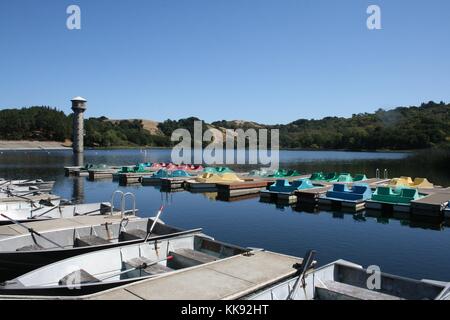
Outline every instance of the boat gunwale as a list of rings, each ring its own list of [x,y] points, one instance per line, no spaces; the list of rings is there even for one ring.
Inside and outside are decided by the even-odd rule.
[[[168,237],[167,240],[180,239],[192,237],[197,237],[212,241],[224,247],[229,247],[242,250],[243,252],[213,261],[189,267],[174,270],[166,273],[143,276],[132,278],[110,281],[78,284],[80,290],[91,287],[112,284],[116,283],[121,284],[108,289],[89,294],[90,295],[100,294],[106,291],[115,289],[143,281],[171,275],[179,272],[191,270],[200,267],[213,264],[218,262],[227,260],[239,256],[243,255],[249,252],[248,248],[241,247],[237,245],[231,244],[217,240],[212,237],[205,234],[198,234],[193,232],[192,234],[184,234],[174,237]],[[10,290],[12,291],[17,290],[43,290],[41,291],[50,290],[71,290],[69,286],[26,286],[21,287],[6,289],[0,287],[1,297],[8,296],[3,294]],[[99,253],[98,252],[90,252],[75,256],[48,264],[39,268],[26,273],[11,280],[5,281],[5,283],[13,281],[30,273],[33,273],[51,266],[62,263],[66,260],[73,259],[92,254]],[[102,250],[104,251],[121,250],[122,247],[127,247],[129,245],[121,246]],[[50,298],[53,296],[46,295],[37,295],[34,297],[43,298]],[[158,240],[166,240],[164,239],[155,239],[146,242],[154,242],[158,245]],[[70,296],[60,296],[70,298],[85,296],[68,295]],[[24,294],[22,295],[12,295],[19,297],[29,297]],[[138,244],[130,244],[129,246],[133,246]],[[195,230],[202,230],[200,229],[192,229]]]
[[[118,246],[123,246],[136,244],[144,241],[146,239],[132,239],[134,240],[121,241],[104,244],[82,247],[69,247],[64,249],[55,247],[49,249],[26,251],[0,251],[0,259],[2,255],[22,255],[38,253],[48,253],[66,251],[80,251],[85,250],[89,248],[99,248],[100,251],[109,246],[114,246],[111,249]],[[161,222],[157,222],[167,227],[175,229],[180,231],[172,233],[150,237],[148,238],[147,242],[154,240],[161,240],[165,239],[169,237],[173,237],[180,236],[191,233],[202,233],[203,229],[201,228],[197,228],[184,230],[165,224]],[[68,231],[72,231],[83,228],[101,227],[102,223],[97,225],[87,226],[81,226],[78,228],[63,228],[55,230],[44,232],[40,232],[40,234],[44,235],[55,232]],[[20,235],[1,239],[0,238],[0,242],[9,240],[13,238],[18,239],[28,237],[31,235],[29,233]],[[141,220],[154,221],[152,218],[145,218]],[[136,219],[132,221],[137,221],[142,222]],[[120,221],[116,224],[120,225]]]

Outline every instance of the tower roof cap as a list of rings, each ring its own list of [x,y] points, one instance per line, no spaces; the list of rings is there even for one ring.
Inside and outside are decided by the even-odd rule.
[[[78,96],[73,98],[72,97],[71,101],[76,101],[87,102],[87,100],[82,97]]]

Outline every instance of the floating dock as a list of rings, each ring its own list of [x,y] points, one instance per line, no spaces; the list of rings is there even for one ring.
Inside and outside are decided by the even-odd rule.
[[[161,178],[161,187],[166,190],[175,190],[179,189],[184,188],[184,183],[188,180],[192,179],[192,177],[178,177],[176,178]]]
[[[430,194],[418,200],[413,200],[411,203],[411,212],[416,215],[430,216],[435,217],[441,217],[445,214],[445,210],[449,204],[450,198],[450,188],[445,189],[439,188],[437,189],[432,189],[422,192],[427,192]]]
[[[221,194],[217,194],[216,199],[217,201],[232,202],[236,202],[241,201],[258,198],[259,197],[258,193],[253,193],[255,194],[249,194],[238,196],[228,196]]]
[[[154,172],[149,171],[147,172],[127,173],[120,173],[119,176],[119,184],[123,186],[129,185],[130,184],[134,184],[141,183],[141,179],[142,177],[151,175]]]
[[[320,199],[324,197],[328,191],[332,189],[334,183],[324,182],[320,182],[322,187],[311,189],[300,190],[295,192],[298,202],[312,204],[318,204]],[[374,189],[379,186],[384,184],[391,180],[385,179],[372,178],[358,182],[354,182],[342,183],[339,184],[345,184],[350,187],[354,184],[359,183],[368,184],[370,188]],[[342,205],[346,208],[346,203]],[[349,206],[353,206],[353,204],[348,204]],[[335,203],[336,206],[340,204]],[[362,206],[359,203],[358,206]],[[314,182],[315,183],[319,184],[318,182]]]
[[[189,191],[194,193],[211,192],[217,192],[217,183],[199,182],[198,182],[193,179],[189,179],[184,182],[184,185],[185,189]]]
[[[139,182],[144,186],[154,186],[161,185],[161,179],[163,178],[155,177],[151,176],[151,174],[146,174],[148,175],[142,176],[140,177]]]
[[[72,174],[75,176],[80,177],[87,177],[89,176],[89,172],[86,170],[78,170],[80,171],[76,171]]]
[[[293,204],[297,202],[297,197],[296,192],[278,192],[266,190],[262,190],[260,193],[260,200],[263,202],[276,202],[289,204]]]
[[[333,187],[330,183],[329,185],[325,185],[322,187],[320,187],[312,189],[299,190],[294,192],[294,193],[297,198],[297,202],[300,203],[314,204],[315,205],[317,204],[320,197],[324,195]]]
[[[111,169],[107,170],[88,170],[88,180],[93,181],[103,179],[111,179],[113,178],[113,174],[117,173],[118,169]]]
[[[100,300],[233,300],[247,296],[261,289],[294,276],[298,271],[293,266],[298,263],[302,263],[303,259],[265,251],[258,251],[247,254],[240,255],[204,264],[187,269],[183,269],[156,278],[150,279],[91,295],[81,297],[77,299]]]
[[[407,204],[399,203],[389,203],[371,200],[367,200],[365,207],[368,209],[385,211],[390,212],[401,212],[410,213],[414,215],[428,217],[443,217],[445,214],[445,209],[450,201],[450,188],[445,189],[443,188],[436,188],[432,189],[417,189],[422,196],[420,199],[414,200]]]
[[[67,166],[69,167],[64,167],[65,176],[75,175],[76,172],[78,172],[84,168],[81,166]]]
[[[66,176],[72,176],[70,175],[79,176],[87,176],[89,175],[88,171],[85,167],[81,166],[68,166],[63,168]],[[123,167],[131,167],[128,165],[129,166],[123,165],[125,166],[110,166],[109,168],[116,171],[122,168]]]
[[[291,179],[286,179],[282,178],[278,179],[272,179],[268,184],[267,189],[260,192],[260,200],[263,202],[276,202],[286,204],[293,204],[297,202],[297,197],[296,192],[300,190],[314,189],[315,187],[322,186],[321,182],[314,185],[309,179],[310,175],[301,175],[303,176],[298,176]]]
[[[354,211],[359,211],[365,209],[365,200],[354,200],[356,201],[340,199],[335,199],[328,197],[324,198],[319,198],[318,200],[318,204],[322,206],[326,206],[332,209],[350,209]]]
[[[411,206],[409,202],[408,204],[402,203],[389,203],[377,201],[369,200],[368,199],[365,203],[365,208],[373,210],[383,211],[390,212],[399,212],[410,213],[411,211]]]
[[[373,196],[372,190],[368,184],[360,185],[355,184],[350,188],[348,188],[348,185],[342,184],[334,184],[333,189],[327,192],[326,195],[318,199],[319,205],[325,206],[329,206],[333,209],[350,209],[353,211],[357,211],[361,210],[365,208],[365,201]]]
[[[248,181],[242,182],[218,183],[216,185],[217,190],[218,194],[221,198],[229,198],[248,195],[257,194],[262,190],[272,183],[272,181],[265,180],[261,179],[261,180]]]

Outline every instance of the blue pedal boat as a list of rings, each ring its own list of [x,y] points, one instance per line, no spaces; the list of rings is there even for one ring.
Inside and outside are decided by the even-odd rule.
[[[365,205],[366,201],[371,199],[372,195],[372,191],[368,184],[356,184],[350,189],[347,184],[334,184],[333,189],[328,191],[325,195],[319,198],[318,202],[322,205],[328,206],[330,205],[334,207],[338,206],[342,208],[347,208],[353,210],[363,210]]]
[[[144,184],[153,184],[158,183],[162,180],[160,179],[182,178],[189,178],[196,177],[184,170],[178,170],[170,171],[165,169],[161,169],[149,176],[145,176],[141,178],[141,182]]]
[[[289,200],[296,201],[296,196],[294,195],[295,191],[317,188],[313,184],[310,179],[301,179],[290,182],[286,179],[280,179],[271,185],[265,190],[260,191],[261,198],[275,200]]]
[[[277,180],[274,184],[270,185],[268,190],[272,192],[283,193],[292,193],[298,190],[310,189],[315,187],[311,181],[312,180],[306,179],[301,179],[290,182],[287,180]]]
[[[350,202],[362,202],[372,198],[372,191],[368,184],[360,184],[354,185],[351,189],[345,184],[334,184],[333,189],[327,192],[323,198],[330,200],[336,200]]]

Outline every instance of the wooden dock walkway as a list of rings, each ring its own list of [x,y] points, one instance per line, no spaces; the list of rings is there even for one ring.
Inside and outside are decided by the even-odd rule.
[[[450,199],[450,188],[445,189],[441,188],[431,189],[419,190],[424,193],[428,192],[428,195],[420,199],[411,202],[411,211],[413,214],[427,216],[442,216],[446,207],[448,206]]]
[[[269,203],[273,202],[278,203],[293,204],[297,202],[298,201],[297,197],[296,192],[278,192],[266,190],[262,190],[260,193],[260,200],[263,202],[269,202]]]
[[[248,256],[240,255],[187,269],[183,269],[160,277],[139,282],[88,296],[80,297],[81,299],[96,300],[227,300],[238,299],[270,285],[292,276],[298,271],[292,265],[302,262],[302,259],[265,251],[257,251]]]
[[[207,183],[202,182],[198,182],[194,179],[189,179],[184,182],[184,188],[189,191],[193,193],[215,192],[217,192],[217,183],[213,183],[205,182]]]
[[[115,172],[116,174],[119,169],[110,169],[106,170],[88,170],[88,180],[93,181],[103,179],[112,179],[113,177],[113,175]]]
[[[194,177],[178,177],[176,178],[162,178],[160,179],[161,187],[166,190],[175,190],[183,188],[184,186],[185,181],[192,179]],[[144,184],[144,181],[141,182]]]
[[[218,194],[217,193],[216,199],[217,201],[230,202],[236,202],[243,201],[251,199],[255,199],[259,197],[258,193],[252,193],[254,194],[249,194],[238,196],[229,196]]]
[[[297,201],[301,203],[316,204],[318,203],[318,200],[321,196],[326,194],[332,187],[331,183],[330,185],[325,185],[322,187],[315,188],[296,191],[295,194],[297,197]]]
[[[147,174],[147,175],[142,176],[139,178],[139,182],[140,182],[142,186],[157,186],[161,185],[162,181],[162,178],[157,177],[153,177],[151,174]]]
[[[66,166],[68,167],[64,167],[65,175],[66,176],[74,175],[77,174],[75,173],[79,171],[84,167],[79,166]]]
[[[119,183],[121,186],[125,186],[131,184],[135,184],[140,183],[142,177],[146,176],[150,176],[153,172],[151,171],[147,171],[149,172],[128,173],[120,173],[119,176]]]
[[[89,174],[88,170],[85,167],[81,166],[67,166],[65,167],[64,168],[65,176],[69,176],[73,175],[78,176],[88,176]],[[133,167],[130,165],[123,165],[121,166],[109,166],[109,169],[117,171],[123,167]],[[104,170],[100,170],[98,171],[102,171]]]
[[[266,189],[268,185],[274,182],[268,180],[260,179],[255,179],[254,181],[236,182],[224,183],[226,182],[218,183],[216,184],[217,190],[219,195],[223,198],[228,198],[249,195],[254,194],[258,194],[262,190]]]
[[[333,210],[338,209],[350,209],[353,211],[359,211],[365,209],[365,200],[360,200],[354,201],[341,199],[327,198],[319,198],[318,200],[318,204],[322,207]]]

